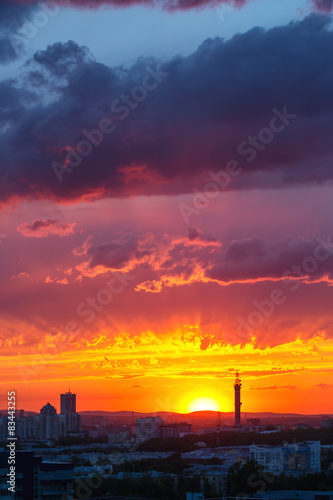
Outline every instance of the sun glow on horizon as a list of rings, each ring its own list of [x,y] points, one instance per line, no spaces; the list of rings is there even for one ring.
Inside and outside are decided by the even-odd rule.
[[[221,405],[216,399],[208,397],[200,397],[193,400],[188,404],[188,408],[187,408],[189,413],[197,411],[220,411],[221,409]]]

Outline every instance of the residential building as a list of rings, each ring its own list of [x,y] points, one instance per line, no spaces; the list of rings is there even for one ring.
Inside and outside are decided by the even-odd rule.
[[[201,475],[201,487],[202,491],[205,491],[205,486],[209,485],[209,489],[216,495],[222,496],[226,495],[227,491],[227,479],[228,473],[226,469],[218,466],[215,466],[205,471]]]
[[[333,419],[327,418],[323,418],[321,421],[321,428],[325,428],[329,429],[333,428]]]
[[[309,424],[302,422],[300,423],[296,423],[294,426],[295,430],[306,430],[310,428]]]
[[[41,457],[35,456],[34,452],[26,451],[16,451],[15,458],[15,500],[61,500],[65,498],[68,500],[72,499],[74,475],[73,463],[47,462],[43,462]],[[8,480],[9,467],[8,462],[9,452],[0,452],[0,498],[14,498],[12,494],[8,489],[9,485]]]
[[[285,473],[310,472],[308,473],[320,472],[321,468],[320,456],[321,446],[320,441],[308,441],[297,444],[286,444],[283,446],[270,446],[254,445],[250,447],[250,460],[255,460],[258,464],[262,465],[267,472],[276,473],[287,472]]]
[[[48,439],[55,440],[59,439],[60,435],[60,427],[56,410],[49,402],[40,410],[40,414],[36,415],[34,418],[38,425],[37,437],[43,440]]]
[[[108,442],[110,445],[114,445],[127,444],[130,442],[130,434],[128,431],[124,431],[122,432],[108,434]]]
[[[32,417],[23,417],[16,421],[16,436],[21,438],[24,439],[32,439],[37,437],[38,435],[38,421],[37,421]]]
[[[72,492],[74,476],[74,468],[72,463],[50,462],[41,462],[39,466],[39,475],[38,480],[39,498],[42,500],[62,500],[65,498],[69,500],[72,496]]]
[[[262,420],[258,418],[251,418],[247,420],[247,422],[246,431],[251,432],[256,432],[258,433],[263,431],[265,427],[265,426],[262,425]]]
[[[150,439],[160,437],[160,426],[164,423],[163,419],[157,416],[158,417],[149,417],[137,419],[136,423],[137,439],[138,443],[141,443]]]
[[[177,438],[181,437],[187,434],[191,434],[192,432],[192,424],[188,424],[185,422],[181,423],[176,423],[160,425],[160,437],[162,438],[166,438],[170,437]]]

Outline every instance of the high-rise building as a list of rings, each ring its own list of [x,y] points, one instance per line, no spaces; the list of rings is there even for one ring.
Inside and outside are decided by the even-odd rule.
[[[70,433],[76,433],[81,432],[81,415],[76,412],[76,394],[71,393],[70,390],[66,393],[60,395],[60,403],[61,411],[59,416],[59,420],[61,427],[61,434],[66,436]]]
[[[240,429],[241,425],[241,381],[239,378],[239,374],[237,370],[236,375],[236,377],[234,387],[234,396],[235,404],[234,402],[235,408],[235,427]]]
[[[57,440],[61,435],[58,417],[56,410],[49,402],[40,410],[40,414],[36,415],[34,419],[38,426],[37,435],[38,439],[44,439]]]
[[[76,413],[76,394],[71,393],[70,390],[64,394],[60,394],[60,404],[61,408],[60,412],[61,414],[72,413]]]

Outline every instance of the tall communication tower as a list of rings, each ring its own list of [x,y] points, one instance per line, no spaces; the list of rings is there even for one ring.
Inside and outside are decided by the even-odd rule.
[[[236,373],[236,377],[234,387],[234,392],[235,404],[234,402],[235,408],[235,427],[240,429],[241,425],[241,381],[239,378],[239,374],[237,370]]]
[[[221,420],[221,413],[219,410],[218,415],[217,431],[216,434],[216,442],[217,446],[220,446],[220,436]]]

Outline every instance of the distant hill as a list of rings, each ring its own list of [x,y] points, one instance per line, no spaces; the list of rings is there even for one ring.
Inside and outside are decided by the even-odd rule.
[[[177,423],[185,421],[193,424],[196,429],[206,427],[216,427],[218,416],[217,412],[211,411],[198,411],[184,414],[180,413],[163,411],[155,412],[113,411],[91,410],[89,411],[83,411],[79,412],[82,416],[83,421],[87,424],[98,424],[103,416],[106,424],[112,425],[127,424],[127,425],[135,423],[138,418],[143,418],[151,416],[160,416],[166,423],[173,422]],[[275,425],[279,424],[290,425],[297,423],[305,423],[318,428],[322,417],[333,418],[333,414],[312,414],[308,415],[304,414],[292,413],[256,412],[257,413],[245,412],[242,415],[242,423],[245,424],[248,419],[255,418],[261,419],[264,425]],[[234,419],[234,412],[221,412],[221,419],[222,425],[233,425]],[[25,416],[33,416],[38,413],[30,411],[25,411]],[[0,410],[0,415],[7,416],[7,410]]]
[[[197,427],[208,427],[216,425],[218,417],[217,412],[209,411],[198,411],[184,414],[172,412],[161,411],[153,413],[122,411],[113,412],[97,411],[85,411],[79,412],[85,420],[89,420],[95,417],[105,417],[108,423],[113,423],[118,424],[121,422],[125,424],[133,423],[139,418],[143,418],[153,416],[160,416],[166,422],[179,422],[186,421],[193,424]],[[253,418],[258,418],[262,420],[263,424],[269,425],[284,424],[307,423],[310,425],[319,426],[321,418],[325,415],[321,414],[308,415],[293,413],[260,412],[254,413],[247,412],[242,414],[242,418],[243,424],[246,424],[246,420]],[[225,425],[233,425],[234,416],[234,412],[221,412],[221,422]],[[333,418],[333,416],[324,414],[330,418]]]

